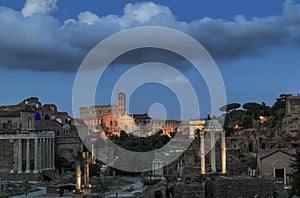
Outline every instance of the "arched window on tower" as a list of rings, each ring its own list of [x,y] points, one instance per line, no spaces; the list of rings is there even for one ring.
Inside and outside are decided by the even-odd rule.
[[[35,115],[34,120],[41,120],[41,115],[37,112]]]
[[[30,130],[32,129],[32,122],[31,118],[28,118],[27,121],[27,129]]]
[[[44,117],[44,120],[50,120],[50,118],[48,114],[47,113]]]

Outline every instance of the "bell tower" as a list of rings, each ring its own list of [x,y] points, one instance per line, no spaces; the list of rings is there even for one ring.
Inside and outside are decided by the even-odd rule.
[[[125,115],[126,109],[126,98],[125,93],[121,92],[118,94],[118,113],[120,118],[121,116]]]

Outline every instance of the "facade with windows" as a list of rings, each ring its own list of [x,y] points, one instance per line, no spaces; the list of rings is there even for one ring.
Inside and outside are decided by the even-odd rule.
[[[286,185],[291,183],[291,177],[293,173],[293,169],[290,166],[294,159],[296,158],[292,156],[296,153],[296,149],[291,149],[285,148],[287,149],[260,149],[258,150],[257,159],[257,165],[260,171],[260,176],[267,179],[274,181],[275,184],[280,185]]]
[[[105,114],[114,115],[114,117],[117,117],[118,111],[118,106],[116,105],[101,105],[103,106],[98,106],[84,107],[80,108],[80,119],[85,122],[88,126],[92,126],[101,125],[103,119]]]
[[[39,173],[44,170],[54,170],[55,156],[55,135],[53,131],[36,131],[34,119],[35,113],[33,109],[28,104],[21,104],[13,106],[6,106],[0,107],[0,172],[7,173],[24,173],[28,174],[32,173],[34,174]]]
[[[43,107],[36,97],[31,97],[16,105],[0,106],[0,172],[7,173],[35,173],[39,173],[45,170],[55,170],[55,159],[63,159],[71,164],[75,164],[77,154],[82,151],[82,144],[80,138],[74,125],[73,120],[66,112],[58,112],[56,105],[50,104],[51,105],[45,104]]]

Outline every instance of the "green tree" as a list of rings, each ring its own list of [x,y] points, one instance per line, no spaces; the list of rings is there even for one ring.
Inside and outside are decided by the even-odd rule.
[[[271,114],[275,116],[276,116],[276,112],[280,109],[286,109],[286,100],[287,96],[290,96],[287,94],[281,94],[279,98],[277,98],[275,103],[274,104],[271,108]]]
[[[297,194],[295,195],[300,196],[300,153],[298,152],[295,156],[295,160],[292,162],[291,167],[296,171],[293,174],[292,190],[292,194]]]
[[[219,108],[220,111],[228,113],[229,112],[233,110],[235,110],[241,107],[242,106],[238,103],[230,103],[232,104],[228,104],[223,106]]]
[[[265,102],[262,102],[262,109],[263,113],[262,116],[270,116],[271,110],[272,109],[268,106],[267,106]]]
[[[249,115],[244,115],[242,118],[241,123],[243,127],[247,129],[248,128],[252,128],[253,126],[253,120],[251,116]]]
[[[256,119],[257,120],[260,114],[263,114],[263,105],[259,104],[255,102],[247,102],[249,103],[245,103],[243,106],[244,109],[248,111],[247,112],[252,116],[252,119]]]
[[[279,120],[279,121],[285,116],[286,110],[285,108],[282,108],[278,109],[275,113],[275,117],[276,115],[277,120]]]
[[[160,148],[164,145],[170,141],[170,137],[166,136],[168,135],[163,135],[162,131],[160,130],[155,134],[151,136],[145,137],[139,137],[132,135],[128,134],[124,131],[121,131],[119,137],[117,136],[110,137],[111,140],[116,144],[127,150],[139,152],[145,152],[154,150]]]
[[[236,110],[242,106],[238,103],[231,103],[226,105],[225,105],[219,108],[220,111],[225,112],[226,112],[224,126],[224,131],[225,129],[227,133],[227,137],[230,133],[233,133],[233,131],[235,119],[233,118],[235,113],[233,112],[238,111]]]

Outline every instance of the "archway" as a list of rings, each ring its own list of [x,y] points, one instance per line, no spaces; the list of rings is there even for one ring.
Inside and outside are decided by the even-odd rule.
[[[253,145],[254,144],[250,143],[248,145],[248,150],[249,152],[253,152]]]
[[[60,118],[56,118],[56,121],[61,124],[62,124],[62,119]]]

